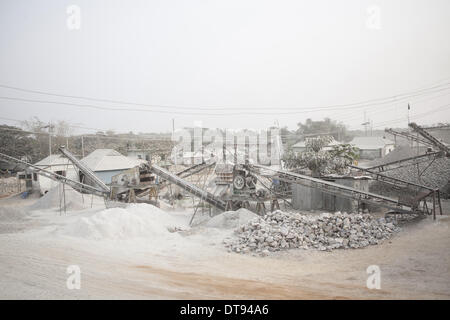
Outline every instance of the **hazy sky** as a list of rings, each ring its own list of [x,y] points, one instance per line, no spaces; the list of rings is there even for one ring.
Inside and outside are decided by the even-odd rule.
[[[376,128],[407,125],[407,101],[347,109],[323,110],[326,106],[342,105],[407,93],[436,84],[450,83],[450,0],[329,1],[247,0],[121,1],[1,0],[0,5],[0,85],[5,85],[60,94],[129,102],[118,104],[42,95],[0,88],[0,118],[25,119],[36,116],[45,121],[64,120],[87,127],[120,131],[148,132],[171,131],[173,117],[176,127],[193,125],[196,120],[209,127],[262,128],[278,123],[294,129],[297,123],[307,118],[320,119],[327,116],[344,121],[351,128],[360,128],[364,118],[364,109]],[[411,118],[421,124],[450,121],[450,84],[432,93],[411,97]],[[3,97],[122,108],[157,110],[162,113],[102,110],[68,105],[8,100]],[[80,30],[70,30],[67,25],[69,15],[66,11],[69,5],[77,5],[81,10]],[[167,107],[138,106],[127,103],[134,103]],[[0,119],[0,123],[14,124],[14,122]]]

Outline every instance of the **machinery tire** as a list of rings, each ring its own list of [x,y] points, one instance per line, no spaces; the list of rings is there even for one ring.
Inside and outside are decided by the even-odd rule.
[[[236,175],[233,180],[233,184],[234,188],[238,190],[242,190],[246,184],[245,179],[242,175]]]

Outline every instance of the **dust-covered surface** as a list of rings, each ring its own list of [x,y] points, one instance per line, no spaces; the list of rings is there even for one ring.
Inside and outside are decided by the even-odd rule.
[[[286,213],[278,210],[273,212],[269,212],[263,217],[251,220],[237,229],[238,237],[230,241],[224,240],[226,244],[232,251],[246,253],[254,252],[266,255],[270,252],[295,248],[325,250],[330,251],[336,249],[361,248],[378,244],[400,230],[396,225],[396,220],[388,221],[384,218],[375,218],[369,214],[343,213],[339,212],[318,214],[313,216],[299,213]]]
[[[204,224],[208,227],[219,228],[228,228],[235,229],[241,226],[246,224],[250,221],[257,218],[259,216],[254,213],[244,208],[234,211],[227,211],[217,215],[213,217]]]
[[[450,220],[448,216],[438,216],[436,222],[429,218],[402,225],[402,230],[380,244],[358,249],[343,249],[330,252],[314,250],[294,249],[271,252],[266,257],[237,254],[228,251],[223,244],[224,239],[238,236],[234,231],[234,224],[244,225],[253,219],[252,213],[241,210],[216,217],[204,223],[190,227],[189,222],[194,209],[165,211],[146,204],[135,204],[122,208],[105,209],[100,201],[81,209],[60,211],[58,202],[43,209],[31,210],[39,199],[31,197],[27,199],[16,198],[0,200],[0,299],[98,299],[102,298],[121,299],[301,299],[393,298],[450,299]],[[381,271],[381,290],[368,290],[366,268],[371,265],[378,265]],[[68,276],[66,268],[71,265],[78,265],[81,271],[81,289],[69,290],[66,284]],[[450,206],[444,201],[445,212]]]
[[[44,195],[31,205],[30,204],[29,210],[45,210],[58,208],[62,210],[80,210],[90,208],[94,205],[102,205],[104,202],[100,197],[92,195],[83,194],[77,191],[71,187],[67,185],[58,184],[60,185],[51,189]]]
[[[431,158],[430,160],[424,161],[417,164],[412,160],[402,163],[397,169],[384,172],[385,175],[395,178],[430,187],[439,189],[446,198],[450,197],[450,158],[445,157],[435,159]],[[375,166],[384,164],[425,154],[426,148],[416,149],[406,146],[400,146],[381,159],[376,159],[367,166]],[[382,189],[386,186],[383,185],[379,187]]]

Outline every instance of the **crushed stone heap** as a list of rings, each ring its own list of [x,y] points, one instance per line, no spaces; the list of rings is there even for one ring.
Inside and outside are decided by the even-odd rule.
[[[322,251],[343,248],[360,248],[380,243],[382,240],[390,238],[393,233],[400,230],[394,221],[390,222],[383,218],[375,218],[369,214],[326,213],[314,216],[297,213],[286,213],[278,210],[252,220],[235,230],[239,237],[233,239],[229,238],[224,240],[225,246],[231,251],[239,253],[248,253],[253,252],[265,255],[272,251],[296,248],[322,250]]]

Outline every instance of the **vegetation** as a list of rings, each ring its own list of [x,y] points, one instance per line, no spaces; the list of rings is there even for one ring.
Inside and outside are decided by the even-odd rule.
[[[345,125],[329,118],[325,118],[324,120],[320,121],[315,121],[308,119],[303,123],[298,123],[298,128],[296,132],[298,135],[302,135],[304,136],[320,134],[321,135],[328,135],[332,137],[338,141],[347,141],[348,139],[347,133]]]
[[[300,153],[296,153],[292,151],[287,152],[283,158],[283,160],[287,169],[309,169],[314,177],[336,173],[337,174],[345,174],[348,170],[348,166],[360,157],[357,148],[347,144],[332,146],[330,151],[323,149],[333,140],[333,136],[321,136],[319,137],[306,139],[306,150]]]
[[[103,148],[115,149],[125,155],[129,149],[142,149],[151,150],[150,153],[165,155],[169,155],[173,144],[170,140],[170,135],[164,134],[135,134],[131,132],[124,134],[117,134],[110,130],[103,132],[98,132],[95,134],[73,135],[73,126],[64,121],[59,121],[51,125],[43,122],[36,117],[29,120],[22,122],[21,127],[16,126],[0,125],[0,152],[17,158],[26,157],[28,161],[34,163],[48,156],[50,140],[51,144],[52,154],[57,154],[59,146],[66,146],[73,153],[80,158],[84,155],[88,154],[96,149]],[[49,132],[52,136],[49,140]]]

